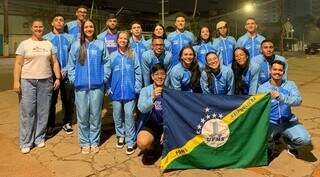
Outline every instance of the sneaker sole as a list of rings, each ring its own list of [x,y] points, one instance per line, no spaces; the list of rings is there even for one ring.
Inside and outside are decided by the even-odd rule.
[[[72,132],[69,132],[65,131],[66,134],[69,135],[73,134],[73,130]]]
[[[121,149],[125,146],[123,145],[121,145],[121,146],[117,144],[116,143],[116,147],[119,149]]]
[[[133,154],[135,151],[130,151],[132,152],[126,151],[126,154],[129,155]]]

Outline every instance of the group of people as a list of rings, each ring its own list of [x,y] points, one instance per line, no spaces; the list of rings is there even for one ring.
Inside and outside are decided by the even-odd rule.
[[[104,95],[108,95],[112,103],[113,117],[117,139],[116,148],[122,148],[127,145],[126,154],[133,154],[136,146],[146,153],[151,151],[164,142],[161,96],[163,88],[206,94],[235,95],[253,95],[259,93],[271,93],[271,105],[269,137],[271,142],[280,134],[288,144],[289,153],[297,155],[297,148],[303,145],[310,144],[310,135],[291,111],[291,106],[297,106],[301,104],[301,96],[293,81],[289,81],[287,76],[288,64],[285,58],[274,53],[273,42],[258,34],[256,20],[251,17],[246,19],[245,25],[246,33],[237,40],[229,34],[227,22],[221,21],[216,24],[216,37],[208,26],[201,27],[196,41],[194,34],[186,29],[186,18],[178,15],[175,20],[176,30],[167,35],[164,26],[156,23],[151,39],[146,41],[142,35],[142,25],[137,20],[131,23],[130,35],[128,31],[117,31],[117,17],[112,14],[107,17],[105,31],[97,35],[98,31],[93,20],[86,18],[87,8],[83,6],[79,6],[76,11],[77,19],[65,24],[63,15],[55,14],[52,20],[52,31],[43,36],[44,29],[42,20],[34,20],[31,27],[32,37],[20,43],[17,52],[14,70],[14,90],[19,93],[20,103],[20,147],[22,153],[28,153],[34,145],[38,147],[45,147],[45,133],[50,133],[55,125],[55,105],[60,91],[64,112],[63,129],[67,134],[72,134],[71,118],[75,107],[79,133],[79,141],[82,154],[95,153],[99,152],[99,143],[101,131],[101,113]],[[134,115],[139,115],[139,123],[135,122]]]

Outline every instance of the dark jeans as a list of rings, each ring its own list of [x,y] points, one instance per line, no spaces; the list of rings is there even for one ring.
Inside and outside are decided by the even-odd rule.
[[[55,127],[56,111],[56,105],[58,98],[59,92],[60,90],[60,94],[63,108],[64,112],[63,124],[69,123],[71,124],[74,111],[74,98],[75,100],[74,91],[74,87],[66,77],[65,79],[61,81],[60,86],[61,87],[57,90],[53,91],[51,102],[49,117],[48,122],[48,127]]]

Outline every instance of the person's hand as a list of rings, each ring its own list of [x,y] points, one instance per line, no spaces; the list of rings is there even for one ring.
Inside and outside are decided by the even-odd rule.
[[[60,84],[60,79],[56,79],[53,86],[54,90],[57,90],[59,88]]]
[[[13,89],[13,91],[19,94],[21,91],[21,89],[20,82],[14,82]]]
[[[153,99],[154,99],[161,95],[163,88],[164,87],[156,87],[154,90],[153,95]]]
[[[274,90],[272,91],[271,92],[271,98],[276,99],[280,96],[280,93],[278,91]]]
[[[163,144],[164,142],[164,134],[162,132],[160,139],[160,144]]]

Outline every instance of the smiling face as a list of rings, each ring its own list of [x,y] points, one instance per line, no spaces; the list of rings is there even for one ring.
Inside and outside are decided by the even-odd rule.
[[[284,69],[283,65],[276,63],[272,64],[272,65],[270,69],[270,73],[271,77],[274,81],[278,81],[282,80],[282,78],[284,74]]]
[[[207,64],[211,69],[215,71],[219,70],[220,66],[220,62],[218,56],[216,54],[212,53],[211,53],[207,55],[206,60]]]
[[[32,24],[31,30],[32,32],[32,36],[38,39],[41,39],[43,34],[44,30],[43,22],[41,21],[34,21]]]
[[[160,87],[164,86],[164,84],[166,76],[166,72],[164,70],[160,69],[161,70],[157,70],[155,73],[151,74],[151,77],[154,82],[154,83],[156,87]]]
[[[183,31],[185,28],[185,18],[183,17],[177,17],[175,23],[176,29],[180,30],[178,31]]]
[[[245,52],[241,49],[236,49],[234,53],[235,59],[236,62],[241,66],[245,66],[248,59],[248,57]]]
[[[154,31],[154,35],[159,36],[157,37],[162,37],[164,33],[164,29],[160,26],[159,25],[155,27]]]
[[[163,50],[164,52],[164,40],[160,38],[156,38],[158,39],[153,39],[152,42],[152,48],[155,54],[159,55],[162,54]]]
[[[256,33],[256,29],[257,27],[256,23],[254,19],[248,19],[246,20],[245,29],[248,31],[246,32],[252,33]]]
[[[184,48],[182,51],[181,57],[181,61],[182,65],[186,68],[190,68],[191,65],[195,57],[195,55],[192,49],[190,48]]]
[[[120,32],[117,40],[118,47],[123,51],[127,48],[128,44],[128,40],[129,38],[128,33],[124,32]]]
[[[61,16],[58,16],[54,17],[54,18],[51,24],[55,30],[60,31],[62,31],[64,27],[64,18]]]
[[[274,47],[272,42],[264,42],[261,46],[262,54],[266,57],[264,58],[268,58],[272,57],[273,53],[274,55]]]
[[[93,22],[92,22],[88,20],[84,23],[84,28],[83,26],[84,30],[85,38],[90,39],[92,39],[94,35],[94,33],[95,31]]]
[[[83,8],[78,8],[76,12],[76,14],[77,20],[82,21],[84,21],[85,17],[86,19],[87,13],[87,9]]]
[[[201,39],[206,41],[209,40],[210,34],[210,32],[208,28],[207,27],[203,27],[202,29],[201,27],[200,35]]]

